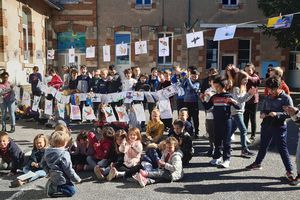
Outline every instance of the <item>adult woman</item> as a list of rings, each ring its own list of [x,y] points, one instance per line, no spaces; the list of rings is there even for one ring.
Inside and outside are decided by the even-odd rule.
[[[2,116],[2,131],[6,131],[6,113],[7,109],[9,110],[11,123],[11,128],[10,132],[12,133],[15,132],[15,95],[14,93],[12,84],[8,81],[9,75],[7,72],[5,72],[1,74],[1,78],[2,80],[0,84],[0,105]]]

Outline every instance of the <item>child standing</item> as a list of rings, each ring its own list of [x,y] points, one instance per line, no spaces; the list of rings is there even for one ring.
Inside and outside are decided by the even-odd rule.
[[[281,88],[280,90],[281,81],[279,77],[270,77],[266,82],[266,86],[270,94],[270,95],[266,97],[263,104],[261,113],[261,117],[263,120],[261,124],[261,139],[260,148],[255,161],[250,165],[245,168],[251,170],[258,169],[262,169],[261,164],[267,152],[271,139],[275,139],[278,149],[286,170],[286,176],[288,181],[291,182],[293,181],[292,168],[290,157],[287,147],[287,127],[285,121],[289,116],[284,112],[283,107],[286,106],[293,106],[293,102],[290,96],[286,94]]]
[[[194,153],[194,150],[191,137],[188,133],[183,130],[185,130],[184,123],[182,120],[178,119],[173,122],[173,126],[174,134],[171,135],[171,137],[175,137],[178,140],[180,149],[183,152],[182,163],[184,166],[188,165]]]
[[[0,166],[0,170],[7,169],[11,169],[10,173],[7,175],[10,176],[15,175],[17,171],[17,169],[21,169],[24,159],[24,154],[21,150],[15,143],[14,141],[10,139],[7,133],[8,132],[1,131],[0,134],[0,155],[1,161]]]
[[[232,131],[232,126],[231,113],[230,109],[232,105],[233,106],[238,109],[237,102],[234,100],[232,95],[226,92],[226,88],[228,87],[228,80],[222,78],[219,76],[214,79],[213,84],[216,90],[217,94],[213,95],[207,103],[203,102],[205,109],[208,110],[213,107],[212,113],[213,112],[215,132],[215,143],[214,141],[215,149],[213,157],[209,164],[215,165],[219,165],[225,168],[228,168],[230,164],[231,148],[231,139],[230,139]],[[222,153],[221,152],[221,146],[223,142],[223,162],[221,157]]]
[[[145,144],[149,144],[151,142],[158,143],[161,139],[163,135],[164,129],[164,125],[162,121],[160,119],[160,113],[158,109],[154,109],[151,114],[151,120],[149,120],[149,121],[146,128],[146,138],[144,142]]]
[[[131,69],[125,69],[124,71],[124,75],[125,77],[123,81],[122,82],[122,91],[132,91],[134,87],[134,86],[137,82],[137,80],[133,78],[132,77],[132,73]]]
[[[50,148],[46,149],[42,165],[44,169],[50,176],[50,177],[46,185],[46,192],[48,197],[63,196],[72,197],[75,193],[75,188],[72,182],[80,183],[81,181],[80,177],[76,173],[72,167],[71,158],[69,152],[65,148],[69,141],[70,141],[70,137],[68,133],[60,131],[56,131],[51,134],[50,143],[52,145]]]
[[[129,178],[130,177],[139,171],[142,167],[139,163],[140,161],[141,155],[143,148],[141,141],[141,137],[140,130],[137,128],[130,128],[129,130],[126,138],[124,138],[119,148],[120,152],[124,153],[124,162],[122,163],[115,164],[115,166],[111,168],[111,169],[107,178],[108,181],[110,181],[114,178],[119,177]]]
[[[104,137],[97,142],[90,145],[93,145],[94,151],[94,155],[92,156],[88,156],[87,159],[88,166],[85,168],[90,169],[94,169],[96,165],[99,165],[101,167],[106,167],[108,164],[108,156],[113,144],[113,141],[115,132],[113,128],[111,127],[104,127],[102,130],[102,136]]]
[[[182,159],[182,153],[179,149],[179,145],[177,140],[173,137],[170,137],[165,140],[165,149],[162,156],[160,164],[160,169],[158,169],[154,171],[147,172],[143,170],[139,170],[141,171],[136,175],[134,177],[139,183],[141,187],[145,187],[147,184],[151,184],[159,182],[171,182],[180,180],[183,176]]]
[[[39,134],[34,138],[33,143],[34,147],[33,148],[31,155],[27,164],[23,169],[23,171],[25,174],[30,172],[31,171],[35,173],[36,175],[27,180],[17,180],[16,184],[18,185],[16,186],[20,186],[24,184],[46,176],[46,172],[43,169],[41,165],[42,159],[44,155],[45,149],[46,149],[48,145],[48,141],[47,137],[43,134]]]

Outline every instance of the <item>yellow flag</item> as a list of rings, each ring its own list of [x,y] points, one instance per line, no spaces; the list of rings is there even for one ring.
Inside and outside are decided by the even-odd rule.
[[[276,16],[278,17],[273,17],[268,19],[267,27],[269,28],[273,28],[275,24],[276,24],[278,20],[282,19],[282,16]]]

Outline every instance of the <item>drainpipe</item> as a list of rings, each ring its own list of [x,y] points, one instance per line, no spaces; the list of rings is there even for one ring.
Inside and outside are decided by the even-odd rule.
[[[44,75],[45,78],[45,75],[48,69],[48,63],[47,54],[49,42],[48,41],[49,37],[48,32],[48,24],[47,22],[48,20],[46,16],[45,21],[45,41],[46,39],[45,43],[46,45],[44,46],[46,46],[45,50],[46,60],[46,64],[45,68],[43,76]]]
[[[162,26],[166,25],[165,24],[164,22],[165,20],[165,15],[164,17],[165,13],[165,0],[162,0]]]
[[[187,31],[188,33],[191,25],[191,0],[188,0],[188,23],[187,27],[188,27]],[[191,65],[190,64],[189,62],[190,58],[189,60],[190,55],[190,51],[188,47],[187,49],[187,66]]]

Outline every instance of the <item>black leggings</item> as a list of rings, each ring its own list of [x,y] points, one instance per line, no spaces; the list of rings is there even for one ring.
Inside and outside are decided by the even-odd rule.
[[[143,168],[141,164],[134,165],[136,166],[130,167],[130,168],[126,166],[122,163],[116,163],[115,168],[119,171],[125,171],[125,175],[124,176],[125,178],[129,178],[136,174],[136,173],[140,171],[140,169],[144,169]]]
[[[259,103],[256,103],[252,104],[246,104],[245,107],[244,118],[244,122],[246,126],[247,130],[248,128],[248,124],[250,118],[251,126],[251,136],[253,136],[254,137],[256,133],[256,126],[257,128],[256,121],[256,115],[258,104]]]

